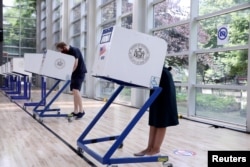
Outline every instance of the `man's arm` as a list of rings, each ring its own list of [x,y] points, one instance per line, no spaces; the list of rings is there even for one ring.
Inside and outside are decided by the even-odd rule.
[[[78,59],[79,58],[75,59],[75,62],[73,68],[73,73],[75,71],[78,65]]]

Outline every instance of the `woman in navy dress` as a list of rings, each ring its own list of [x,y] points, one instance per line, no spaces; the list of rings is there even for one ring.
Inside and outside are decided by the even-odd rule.
[[[163,142],[166,132],[166,128],[170,126],[175,126],[179,124],[178,117],[176,98],[176,94],[174,82],[172,76],[171,72],[170,74],[171,67],[167,68],[164,67],[162,71],[160,83],[159,85],[162,89],[161,93],[159,95],[155,100],[150,107],[149,114],[149,127],[150,125],[148,144],[147,148],[140,152],[133,155],[137,156],[152,155],[156,155],[160,153],[160,148]],[[150,94],[152,93],[151,91]]]

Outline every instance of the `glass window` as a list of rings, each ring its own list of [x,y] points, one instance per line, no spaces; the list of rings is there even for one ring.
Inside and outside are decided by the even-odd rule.
[[[175,83],[187,83],[188,81],[188,74],[189,76],[188,67],[188,55],[184,55],[180,56],[167,56],[165,60],[165,66],[168,67],[172,67],[171,74],[172,72],[173,79]]]
[[[3,17],[18,17],[21,15],[19,14],[21,13],[17,12],[18,8],[12,7],[3,7]]]
[[[53,9],[58,8],[56,7],[60,6],[61,0],[53,0]]]
[[[180,86],[175,86],[176,88],[176,98],[177,104],[178,114],[185,115],[187,115],[187,110],[188,106],[187,103],[188,87]],[[173,74],[172,74],[173,76],[175,75]]]
[[[129,105],[131,104],[131,87],[127,87],[125,86],[118,96],[117,98],[117,102],[118,100],[120,104],[121,103]],[[119,86],[121,85],[116,85]],[[113,90],[114,92],[114,89]]]
[[[41,33],[41,39],[47,38],[46,37],[46,30],[42,30]]]
[[[160,27],[161,26],[165,26],[169,24],[175,23],[180,21],[189,19],[190,17],[190,0],[166,0],[154,5],[154,28]]]
[[[232,7],[243,4],[244,3],[249,3],[249,0],[199,0],[199,15],[203,15],[214,12],[219,11],[223,9],[231,8]]]
[[[239,85],[246,85],[247,83],[247,78],[248,56],[248,51],[246,50],[237,50],[235,51],[221,52],[198,54],[197,57],[197,83],[200,84],[214,84]]]
[[[22,30],[21,33],[22,37],[28,38],[32,38],[36,37],[36,29],[32,28],[26,28]]]
[[[53,12],[53,21],[59,18],[60,18],[60,8],[59,8],[54,11]]]
[[[116,3],[115,1],[111,3],[110,3],[102,8],[101,11],[102,15],[101,13],[102,18],[102,22],[103,22],[116,18]]]
[[[122,0],[122,14],[130,12],[132,12],[133,8],[133,6],[134,0]]]
[[[41,29],[47,28],[46,27],[46,20],[42,20],[41,23]]]
[[[73,9],[73,20],[80,19],[81,17],[81,6],[80,5],[76,7]]]
[[[73,0],[73,4],[75,5],[81,2],[81,0]]]
[[[36,20],[34,19],[22,19],[21,22],[22,28],[26,28],[26,27],[35,29],[36,27]]]
[[[34,48],[25,48],[21,49],[21,53],[22,57],[25,53],[36,53],[36,49]]]
[[[198,43],[198,48],[203,49],[207,49],[221,47],[228,47],[248,44],[249,35],[250,9],[246,9],[248,10],[244,10],[227,14],[212,18],[203,20],[202,19],[199,23],[198,37],[199,45]],[[217,44],[217,39],[218,27],[223,26],[224,24],[227,28],[228,34],[227,38],[227,42],[223,45],[221,45]]]
[[[80,35],[78,36],[73,37],[73,43],[72,41],[73,45],[74,46],[78,48],[80,48],[81,44],[80,46],[81,42],[80,39]]]
[[[111,23],[106,24],[102,26],[103,29],[114,26],[116,23],[115,22],[111,22]]]
[[[101,4],[102,3],[103,4],[111,0],[102,0]]]
[[[164,39],[165,40],[166,40],[168,47],[167,52],[169,53],[173,53],[185,51],[188,51],[189,47],[189,25],[187,24],[183,25],[182,25],[171,28],[166,29],[157,31],[154,32],[154,35]]]
[[[29,47],[36,48],[36,39],[30,39],[24,38],[22,39],[21,40],[21,47]]]
[[[73,26],[73,34],[79,34],[81,31],[81,25],[80,27],[81,22],[79,21],[78,21],[74,23]]]
[[[121,24],[123,24],[121,26],[125,28],[132,29],[132,24],[133,22],[132,15],[133,14],[129,15],[125,17],[124,16],[121,20]]]
[[[41,20],[44,19],[45,19],[46,15],[46,10],[43,10],[41,13]]]
[[[53,24],[53,32],[56,32],[60,30],[60,20],[56,20]]]
[[[58,43],[60,40],[60,31],[58,31],[54,33],[54,43]]]
[[[196,88],[196,116],[213,119],[222,121],[227,122],[234,123],[242,125],[245,125],[246,121],[246,112],[247,96],[247,92],[243,90],[227,90],[208,88]]]
[[[41,10],[45,9],[46,7],[46,1],[44,0],[42,1],[41,2]]]

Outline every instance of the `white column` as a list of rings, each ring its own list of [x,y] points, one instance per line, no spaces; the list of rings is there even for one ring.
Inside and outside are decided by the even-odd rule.
[[[147,20],[146,13],[147,15],[146,9],[147,11],[147,1],[138,0],[134,0],[133,9],[133,24],[132,26],[134,30],[145,33],[147,28],[146,29],[147,25],[146,24]],[[149,92],[145,89],[131,88],[131,104],[132,106],[140,108],[144,103],[145,102],[145,98],[148,97],[147,93]]]
[[[189,71],[188,90],[188,98],[187,102],[188,110],[187,115],[190,116],[195,115],[195,98],[196,94],[195,87],[192,86],[195,84],[196,84],[196,71],[197,65],[196,54],[193,52],[197,50],[197,33],[198,35],[197,23],[194,18],[198,16],[199,0],[191,0],[190,16],[190,20],[191,20],[189,28],[190,28],[189,45]]]
[[[87,46],[86,55],[86,64],[88,72],[85,77],[86,79],[86,96],[90,98],[94,98],[96,96],[94,95],[95,89],[95,80],[91,75],[91,69],[95,59],[96,49],[97,47],[96,42],[97,34],[98,34],[96,29],[97,25],[96,23],[97,13],[96,15],[97,8],[96,1],[94,0],[88,0],[88,3],[85,5],[88,5],[87,10],[88,8],[87,15],[87,37],[86,35],[87,40],[85,41],[87,41],[86,48]]]

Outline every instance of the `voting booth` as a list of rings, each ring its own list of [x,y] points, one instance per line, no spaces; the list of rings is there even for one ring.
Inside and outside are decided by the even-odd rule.
[[[41,54],[32,53],[26,54],[24,55],[25,59],[25,71],[28,71],[32,73],[37,74],[43,77],[47,77],[52,78],[56,80],[55,84],[52,87],[48,92],[46,92],[46,88],[42,87],[42,98],[40,102],[38,102],[33,110],[33,115],[34,117],[39,116],[39,120],[43,122],[42,117],[65,117],[68,115],[66,114],[60,114],[60,109],[51,109],[50,107],[52,104],[69,84],[70,84],[71,74],[73,70],[75,59],[73,56],[54,51],[48,49],[45,53]],[[45,105],[46,99],[51,93],[59,84],[62,80],[63,81],[65,82],[63,86],[57,92],[53,98],[46,104]],[[51,111],[56,111],[59,113],[55,114],[44,114]],[[38,108],[42,106],[45,108],[41,109]],[[29,106],[33,104],[25,104]],[[44,83],[42,83],[43,87]]]
[[[95,62],[93,66],[92,75],[97,77],[109,79],[120,82],[119,81],[149,88],[153,88],[154,86],[158,86],[161,75],[162,70],[167,49],[167,44],[163,39],[145,34],[131,30],[120,27],[111,27],[102,31],[99,47],[99,52],[95,59]]]
[[[16,90],[11,90],[13,91],[6,92],[6,94],[11,94],[13,95],[9,97],[12,99],[19,100],[29,99],[28,92],[29,81],[29,77],[31,77],[31,73],[24,71],[24,58],[18,57],[13,57],[8,65],[9,65],[8,68],[13,76],[14,74],[16,79],[15,81],[16,85]]]
[[[28,76],[31,77],[31,73],[30,72],[26,72],[24,69],[24,65],[25,61],[24,63],[24,58],[12,58],[11,61],[11,70],[14,74],[15,73]]]
[[[62,80],[70,80],[73,69],[74,62],[75,60],[73,56],[68,55],[58,52],[50,50],[47,50],[47,52],[43,54],[32,54],[34,53],[24,55],[25,59],[25,70],[35,74],[41,75],[52,78]]]
[[[78,149],[80,153],[85,152],[103,164],[109,164],[107,165],[126,163],[155,162],[160,161],[165,164],[168,160],[168,156],[155,156],[133,157],[112,157],[115,151],[123,146],[123,141],[128,134],[160,93],[162,89],[159,86],[160,79],[164,63],[164,61],[167,49],[167,43],[162,39],[156,37],[131,30],[120,27],[110,27],[102,31],[100,40],[98,53],[96,56],[92,71],[92,75],[95,77],[105,79],[120,85],[115,91],[92,121],[77,140]],[[84,139],[88,134],[114,100],[125,86],[131,86],[147,88],[152,90],[152,93],[149,98],[137,113],[135,116],[120,135],[103,137],[92,139]],[[104,155],[101,155],[88,146],[88,144],[94,144],[100,142],[111,141],[109,140],[114,140],[113,144]]]

